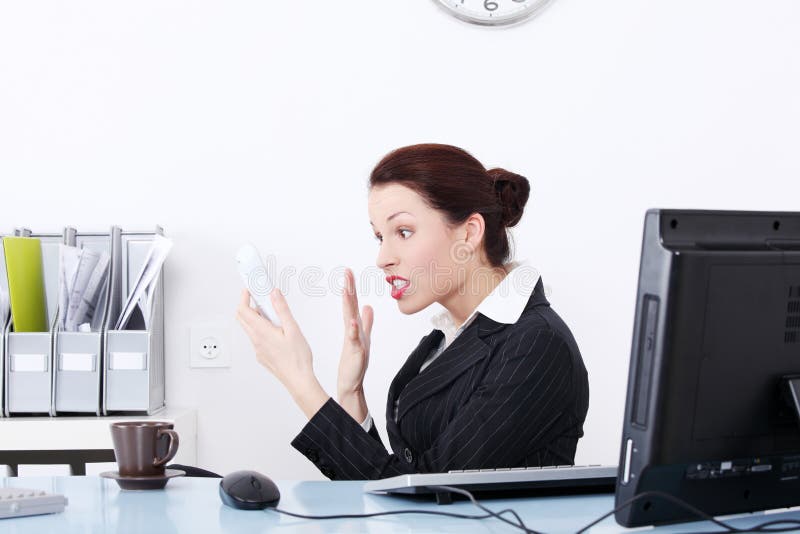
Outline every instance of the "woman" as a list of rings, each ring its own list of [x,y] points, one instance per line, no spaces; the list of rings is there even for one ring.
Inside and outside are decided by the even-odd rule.
[[[572,464],[588,406],[588,383],[585,367],[572,333],[546,300],[541,279],[522,290],[518,286],[533,269],[524,262],[508,262],[510,254],[507,230],[519,222],[529,195],[529,183],[524,177],[501,169],[486,170],[480,162],[462,149],[447,145],[425,144],[396,149],[379,162],[370,176],[368,206],[372,228],[380,245],[377,259],[402,314],[415,314],[436,301],[446,309],[433,320],[437,327],[420,341],[389,387],[386,417],[392,454],[386,450],[368,412],[362,384],[369,360],[373,310],[368,305],[359,313],[353,273],[347,269],[343,302],[345,339],[338,372],[338,403],[328,396],[313,374],[312,353],[279,290],[269,295],[283,326],[276,327],[251,307],[248,293],[243,291],[237,317],[253,343],[258,360],[281,381],[310,420],[291,443],[330,479],[375,479],[416,472],[441,472],[464,469]]]

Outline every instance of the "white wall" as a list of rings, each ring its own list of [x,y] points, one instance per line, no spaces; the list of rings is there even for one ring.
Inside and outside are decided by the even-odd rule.
[[[280,267],[320,267],[326,276],[347,265],[360,274],[373,269],[377,248],[368,223],[365,183],[370,169],[390,148],[423,141],[447,142],[467,148],[487,165],[501,165],[529,177],[534,188],[527,213],[515,233],[519,255],[530,258],[552,290],[551,303],[573,329],[590,373],[591,405],[577,461],[616,463],[627,368],[643,214],[648,207],[798,210],[800,195],[800,3],[795,1],[559,0],[537,20],[502,32],[472,27],[448,17],[430,1],[286,2],[167,2],[3,2],[0,11],[0,232],[23,224],[37,231],[59,230],[66,223],[88,231],[114,224],[142,230],[160,222],[176,243],[166,269],[168,403],[199,408],[199,464],[221,472],[253,467],[277,478],[325,478],[288,444],[306,420],[274,378],[258,366],[234,316],[240,285],[231,260],[237,245],[248,239],[277,256]],[[431,308],[411,317],[400,314],[385,288],[372,286],[361,299],[377,308],[371,364],[366,383],[369,404],[381,430],[387,385],[409,352],[430,328]],[[318,376],[332,393],[342,336],[340,296],[322,281],[321,296],[300,293],[296,276],[287,287],[289,301],[314,350]],[[215,321],[230,328],[234,365],[228,370],[193,370],[188,367],[189,325]]]

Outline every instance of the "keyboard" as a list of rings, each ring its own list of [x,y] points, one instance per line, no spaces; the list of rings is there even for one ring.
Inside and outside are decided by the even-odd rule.
[[[452,486],[474,492],[492,492],[525,491],[529,494],[539,493],[560,495],[578,493],[613,493],[615,489],[617,470],[617,466],[589,465],[582,466],[564,465],[560,466],[454,470],[443,473],[422,473],[402,475],[365,482],[364,492],[387,494],[417,494],[436,493],[441,504],[450,500],[429,487],[441,485]]]
[[[57,494],[51,494],[41,490],[28,489],[22,488],[0,488],[0,519],[52,513],[63,512],[68,501],[63,495]]]

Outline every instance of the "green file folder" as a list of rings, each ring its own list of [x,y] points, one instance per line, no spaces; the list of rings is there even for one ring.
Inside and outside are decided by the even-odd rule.
[[[4,237],[3,241],[9,287],[11,314],[15,332],[45,332],[49,330],[47,316],[41,244],[39,239],[24,237]]]

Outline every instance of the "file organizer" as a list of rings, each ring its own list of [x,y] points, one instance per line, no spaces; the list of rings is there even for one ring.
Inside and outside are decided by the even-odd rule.
[[[3,372],[4,390],[4,412],[7,417],[16,414],[45,414],[54,415],[52,398],[53,364],[53,330],[56,324],[59,257],[59,246],[65,239],[63,234],[33,234],[27,229],[17,229],[14,234],[18,236],[38,238],[41,242],[45,289],[49,332],[13,332],[13,321],[10,317],[4,329],[3,343],[5,351]]]
[[[6,406],[7,406],[6,397],[6,375],[5,371],[6,365],[6,342],[5,342],[7,331],[10,328],[11,316],[9,307],[7,319],[0,326],[0,417],[7,417]],[[7,274],[5,263],[5,253],[2,241],[2,235],[0,235],[0,286],[10,298]],[[18,237],[22,235],[22,230],[17,227],[11,235]],[[30,235],[29,229],[26,234]],[[8,304],[10,308],[10,300]]]
[[[5,417],[5,342],[6,330],[10,317],[10,309],[9,311],[8,318],[0,324],[0,417]],[[5,267],[5,257],[2,239],[3,235],[0,233],[0,290],[4,291],[8,296],[8,286],[7,275]]]
[[[153,303],[148,323],[150,328],[146,329],[141,309],[137,308],[131,317],[125,330],[114,330],[115,325],[153,241],[156,234],[163,235],[163,230],[157,226],[155,233],[123,232],[115,226],[111,236],[111,275],[110,296],[104,332],[103,384],[102,389],[102,411],[104,415],[125,413],[150,414],[165,406],[164,318],[163,305],[163,269],[155,279]]]
[[[108,276],[101,291],[100,299],[105,303],[99,311],[103,314],[102,319],[92,332],[61,331],[60,327],[61,321],[56,321],[53,369],[54,373],[53,388],[53,413],[57,415],[67,413],[76,413],[101,415],[103,337],[102,330],[108,310],[110,276]],[[99,252],[111,253],[111,233],[77,233],[74,228],[66,228],[65,233],[66,244]],[[66,313],[66,310],[59,310],[59,315]]]

